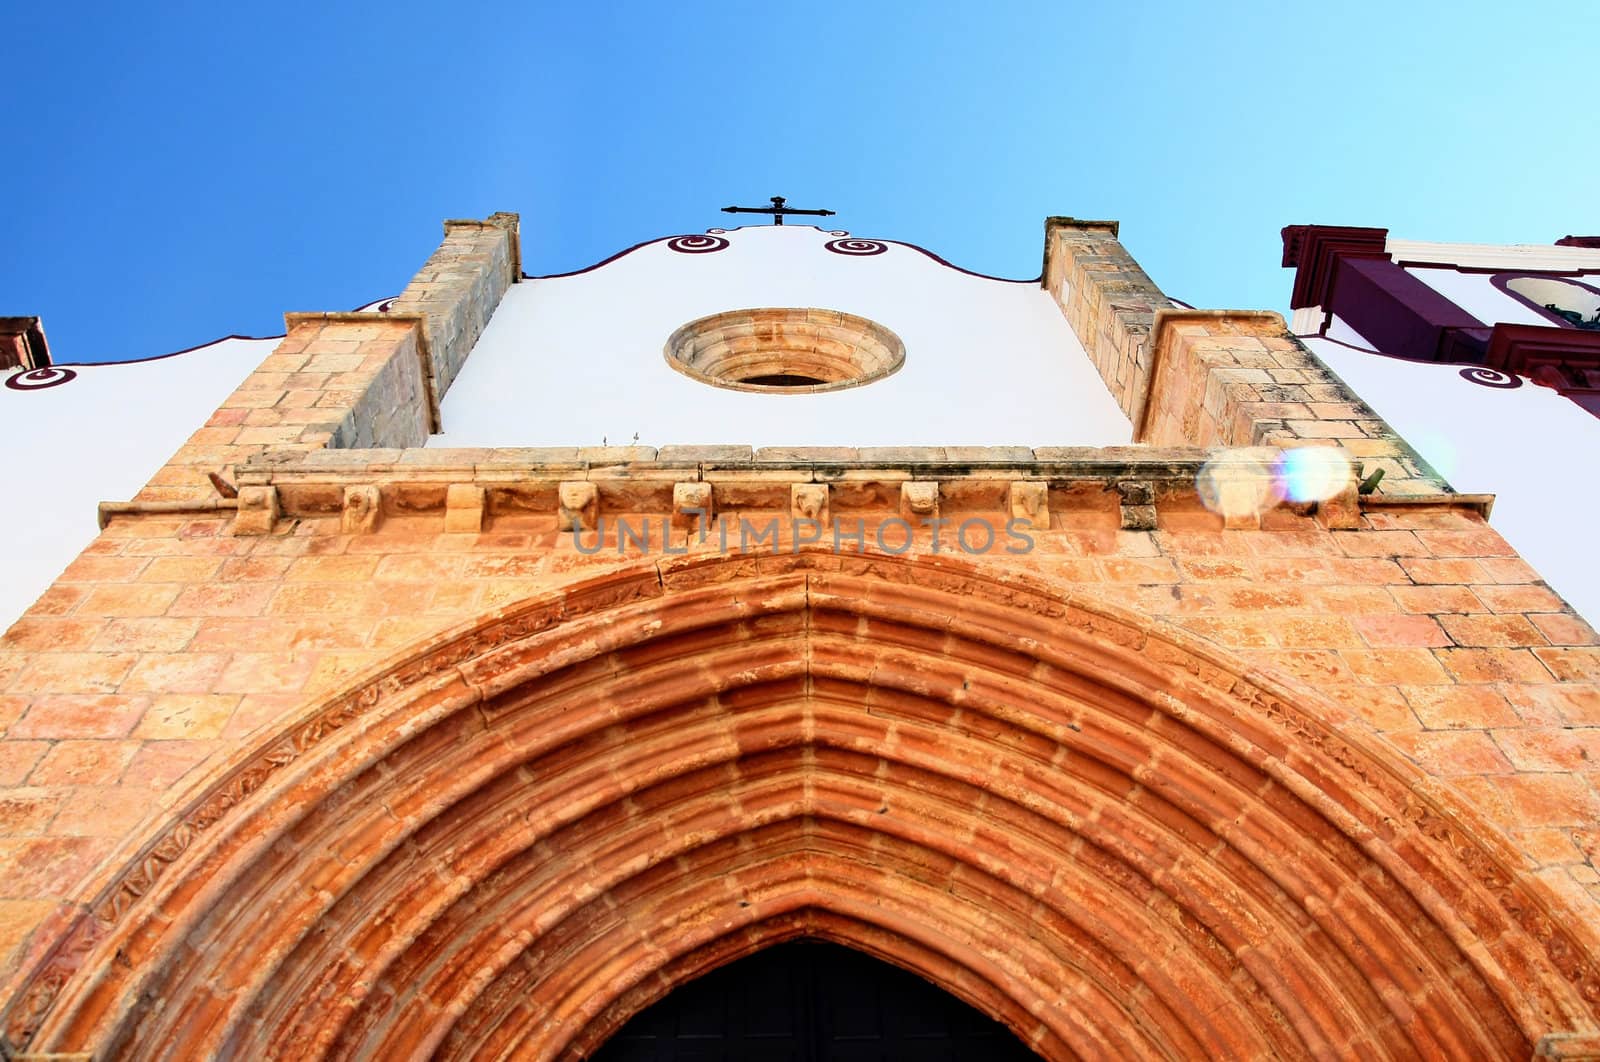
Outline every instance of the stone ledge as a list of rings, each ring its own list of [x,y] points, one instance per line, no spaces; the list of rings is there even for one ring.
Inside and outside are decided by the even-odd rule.
[[[1434,506],[1453,508],[1465,508],[1477,511],[1487,522],[1492,512],[1496,495],[1485,493],[1443,493],[1435,491],[1427,493],[1420,492],[1409,494],[1382,495],[1376,494],[1364,496],[1360,499],[1362,510],[1392,508],[1414,508]]]
[[[580,447],[273,450],[253,456],[237,467],[240,484],[265,484],[285,478],[365,479],[377,474],[401,478],[485,475],[503,479],[516,473],[537,478],[545,473],[579,471],[612,478],[658,478],[667,473],[790,473],[822,479],[857,478],[883,473],[904,473],[897,478],[957,478],[1006,473],[1016,478],[1077,479],[1128,477],[1168,481],[1195,476],[1207,459],[1239,448],[1124,446],[1096,447],[773,447],[754,450],[744,445],[647,447]],[[1436,484],[1419,481],[1402,484],[1413,489],[1363,497],[1363,505],[1442,504],[1486,510],[1493,496],[1439,491]],[[1358,465],[1373,461],[1351,454]]]
[[[583,470],[618,478],[647,476],[660,472],[770,472],[816,473],[828,479],[852,473],[900,472],[927,477],[954,477],[1011,472],[1030,478],[1098,478],[1133,475],[1161,480],[1192,478],[1213,452],[1198,448],[1120,447],[786,447],[754,449],[740,446],[671,446],[658,449],[647,447],[594,447],[476,448],[277,451],[255,457],[238,466],[240,483],[262,484],[292,478],[364,477],[376,473],[411,478],[442,473],[485,474],[522,473],[536,477],[545,472]]]
[[[299,324],[324,322],[333,323],[386,324],[411,325],[423,317],[419,314],[383,312],[374,310],[357,311],[293,311],[283,313],[286,333],[292,331]]]
[[[738,447],[500,448],[272,451],[239,466],[238,487],[279,492],[285,515],[311,515],[336,510],[350,489],[374,488],[413,515],[442,508],[450,489],[485,492],[491,510],[506,504],[519,511],[553,510],[558,486],[593,483],[605,507],[647,512],[669,507],[674,491],[694,482],[712,486],[722,504],[762,506],[800,485],[832,486],[849,497],[901,501],[905,483],[935,483],[941,496],[963,506],[992,494],[997,507],[1008,486],[1013,493],[1030,482],[1057,493],[1055,504],[1075,508],[1089,497],[1121,495],[1124,528],[1156,526],[1156,508],[1175,504],[1187,511],[1199,511],[1196,480],[1207,460],[1238,449],[1122,447],[952,448],[970,460],[950,461],[951,448],[770,448],[753,452]],[[1405,495],[1356,497],[1353,487],[1339,517],[1357,527],[1362,511],[1403,507],[1463,509],[1487,519],[1493,496],[1416,491]],[[1278,503],[1302,517],[1318,511],[1314,503]]]
[[[671,445],[658,448],[657,459],[664,462],[691,462],[736,463],[753,461],[754,450],[749,446],[727,445]]]

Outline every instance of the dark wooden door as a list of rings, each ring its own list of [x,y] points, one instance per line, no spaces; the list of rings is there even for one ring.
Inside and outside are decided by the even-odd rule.
[[[795,941],[771,947],[686,984],[634,1017],[595,1054],[596,1062],[1035,1062],[1038,1058],[1000,1024],[915,975],[842,946],[812,941]]]

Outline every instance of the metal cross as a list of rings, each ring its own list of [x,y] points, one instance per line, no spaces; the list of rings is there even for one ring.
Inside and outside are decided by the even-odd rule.
[[[779,225],[784,224],[784,215],[799,215],[832,216],[835,212],[828,210],[807,210],[784,207],[785,197],[779,196],[771,197],[772,206],[764,208],[750,208],[731,206],[722,208],[722,212],[733,213],[754,213],[771,214],[774,218],[774,224]]]

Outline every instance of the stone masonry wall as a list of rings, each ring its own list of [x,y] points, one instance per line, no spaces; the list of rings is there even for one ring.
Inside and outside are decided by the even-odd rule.
[[[516,214],[498,213],[484,221],[452,220],[445,222],[445,239],[393,305],[393,313],[425,315],[432,358],[434,395],[442,399],[509,285],[521,280],[521,258]]]
[[[1389,495],[1426,495],[1451,490],[1446,482],[1312,353],[1290,334],[1281,317],[1273,312],[1186,310],[1168,300],[1119,244],[1116,223],[1054,218],[1047,220],[1044,286],[1052,293],[1113,394],[1135,425],[1135,441],[1161,446],[1291,446],[1309,443],[1341,446],[1366,475],[1383,470],[1378,492]]]
[[[268,536],[235,537],[224,518],[119,517],[0,642],[0,863],[0,940],[14,972],[39,924],[70,909],[71,888],[211,756],[263,734],[299,704],[426,635],[618,561],[615,545],[586,557],[559,531],[556,511],[493,515],[479,533],[446,533],[443,505],[392,514],[373,534],[342,534],[339,516],[285,517]],[[1600,650],[1595,635],[1477,515],[1441,506],[1369,511],[1357,531],[1332,531],[1285,508],[1270,515],[1263,530],[1229,531],[1191,499],[1163,499],[1156,531],[1121,531],[1114,492],[1090,492],[1053,498],[1050,527],[1027,556],[994,555],[993,563],[1042,573],[1080,593],[1132,607],[1209,639],[1265,672],[1312,685],[1344,706],[1348,717],[1331,722],[1375,735],[1496,821],[1551,887],[1600,918]],[[732,502],[724,515],[768,519],[788,511]],[[862,506],[869,528],[892,513]],[[1003,524],[1009,512],[967,509]],[[834,517],[857,515],[836,501]]]
[[[1042,285],[1052,294],[1113,396],[1135,424],[1149,386],[1151,351],[1149,341],[1157,311],[1178,305],[1164,295],[1118,240],[1119,223],[1054,217],[1046,220]]]

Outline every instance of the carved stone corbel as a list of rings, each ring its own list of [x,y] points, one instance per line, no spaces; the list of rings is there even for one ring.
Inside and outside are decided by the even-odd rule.
[[[598,490],[595,483],[587,481],[564,481],[558,485],[558,531],[592,531],[598,527]]]
[[[244,486],[239,489],[237,514],[233,527],[233,534],[237,536],[267,535],[272,533],[280,511],[277,487],[269,486]]]
[[[901,484],[900,515],[913,524],[920,520],[936,519],[939,514],[939,486],[938,482],[922,481],[908,481]]]

